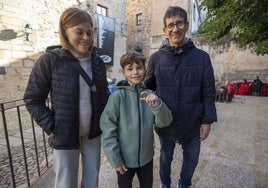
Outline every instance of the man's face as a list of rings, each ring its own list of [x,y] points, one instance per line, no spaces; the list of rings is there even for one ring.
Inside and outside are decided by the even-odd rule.
[[[183,18],[181,16],[177,15],[176,16],[168,18],[167,17],[165,21],[166,23],[166,27],[163,28],[163,31],[168,38],[170,43],[170,46],[181,47],[184,45],[185,36],[187,31],[189,27],[189,23],[187,22],[185,23]]]

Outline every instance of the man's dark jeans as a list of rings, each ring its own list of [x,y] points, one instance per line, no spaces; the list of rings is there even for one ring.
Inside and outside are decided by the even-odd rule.
[[[181,145],[183,150],[183,161],[181,169],[180,178],[180,180],[182,184],[187,186],[191,185],[191,180],[194,173],[196,167],[198,163],[200,151],[200,144],[199,137],[196,137]],[[161,182],[166,184],[170,184],[171,182],[171,177],[170,179],[171,171],[171,163],[173,159],[174,150],[176,142],[172,141],[173,140],[165,139],[159,136],[161,146],[160,163],[160,172]]]

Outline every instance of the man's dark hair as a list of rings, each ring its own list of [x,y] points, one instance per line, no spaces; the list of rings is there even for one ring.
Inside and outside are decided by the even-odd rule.
[[[177,16],[177,15],[182,17],[185,23],[187,22],[187,12],[182,8],[178,6],[170,6],[166,11],[164,15],[163,21],[164,25],[165,28],[166,26],[166,18],[168,18],[172,17]]]

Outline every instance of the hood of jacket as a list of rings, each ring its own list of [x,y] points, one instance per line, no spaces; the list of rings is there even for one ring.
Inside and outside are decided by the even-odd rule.
[[[195,47],[195,46],[191,39],[189,38],[185,38],[185,42],[183,46],[181,47],[170,46],[170,43],[168,38],[167,38],[163,40],[161,46],[159,50],[164,52],[172,56],[173,55],[177,54],[181,54],[181,53],[189,51],[190,49]]]
[[[146,89],[146,87],[144,83],[143,84],[143,81],[141,85],[130,85],[127,80],[122,80],[118,82],[115,87],[115,90],[122,89],[126,89],[133,90],[138,89],[138,90],[142,89]]]
[[[60,45],[53,45],[55,46],[50,46],[46,48],[46,52],[48,52],[58,55],[59,57],[63,57],[64,59],[69,60],[75,59],[74,57],[69,50],[62,48],[62,46]],[[96,57],[97,50],[96,47],[93,47],[92,51],[89,53],[91,53],[91,57]]]

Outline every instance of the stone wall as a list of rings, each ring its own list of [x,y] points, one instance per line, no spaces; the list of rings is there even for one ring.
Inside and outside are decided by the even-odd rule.
[[[5,0],[0,3],[1,8],[0,11],[0,29],[2,34],[5,31],[10,31],[5,33],[5,38],[1,38],[0,43],[0,67],[4,70],[0,76],[0,100],[7,100],[21,98],[27,82],[29,74],[36,58],[43,52],[46,46],[58,44],[57,35],[57,31],[58,25],[57,21],[62,10],[67,7],[77,4],[75,0],[64,3],[60,3],[57,1],[46,1],[38,0],[34,1],[28,0],[24,1],[14,0],[13,1]],[[27,23],[32,27],[32,32],[29,36],[29,41],[27,41],[24,32],[24,28]]]
[[[216,79],[223,84],[227,80],[233,81],[234,80],[239,80],[246,79],[249,81],[251,81],[255,75],[258,75],[262,81],[268,83],[268,55],[261,56],[257,56],[253,51],[253,47],[248,46],[244,48],[240,48],[236,45],[235,41],[231,41],[227,40],[222,42],[214,43],[210,43],[204,42],[201,38],[193,36],[186,36],[191,38],[197,47],[204,50],[209,53],[214,70],[215,78]],[[166,37],[163,35],[158,35],[156,36],[152,36],[151,39],[150,54],[158,50],[160,46],[162,41]]]
[[[126,43],[127,37],[125,31],[124,33],[124,28],[127,24],[126,19],[126,0],[89,0],[93,2],[94,6],[94,10],[96,10],[97,4],[107,7],[108,7],[108,17],[114,18],[115,20],[115,33],[114,54],[114,62],[113,66],[107,66],[107,75],[109,78],[119,80],[123,78],[122,74],[121,73],[121,69],[119,61],[120,61],[120,57],[126,52]],[[108,45],[110,44],[105,44]]]
[[[211,59],[214,69],[216,79],[223,83],[226,80],[241,80],[243,79],[252,80],[255,75],[258,75],[263,82],[268,82],[268,55],[262,56],[257,56],[253,51],[253,47],[248,46],[244,48],[240,48],[236,45],[235,41],[231,41],[227,39],[217,43],[208,43],[204,41],[198,37],[192,37],[192,40],[195,42],[196,46],[206,51],[210,54]]]
[[[61,12],[66,8],[72,6],[79,7],[87,11],[95,18],[97,3],[108,8],[108,16],[115,19],[115,30],[114,59],[115,65],[111,67],[107,67],[109,71],[107,73],[109,77],[113,78],[118,74],[119,70],[118,64],[120,56],[126,51],[126,37],[122,35],[121,26],[122,24],[126,24],[125,7],[126,5],[125,0],[120,1],[114,0],[89,0],[85,1],[71,0],[26,0],[22,1],[18,0],[2,0],[0,3],[0,81],[0,102],[15,99],[22,98],[28,79],[31,70],[35,61],[45,50],[47,46],[55,45],[59,44],[58,29],[58,22]],[[32,33],[28,35],[29,41],[27,41],[24,32],[24,26],[29,23],[32,28]]]
[[[159,48],[159,44],[164,39],[163,32],[163,16],[166,10],[169,6],[176,5],[180,6],[184,8],[189,11],[190,7],[189,1],[185,1],[171,0],[167,1],[157,0],[127,0],[127,5],[126,9],[128,29],[127,48],[130,49],[132,48],[140,50],[141,49],[144,54],[148,57],[154,51]],[[141,25],[136,25],[136,15],[140,13],[142,14],[142,20]]]
[[[136,0],[132,1],[128,0],[127,3],[126,11],[128,28],[127,49],[135,49],[142,52],[143,53],[147,56],[149,56],[149,50],[150,44],[149,37],[151,29],[151,19],[152,9],[149,7],[152,7],[152,3],[151,1],[141,0]],[[141,21],[140,25],[136,25],[136,16],[137,14],[141,14]]]
[[[30,72],[36,59],[44,52],[46,47],[52,45],[59,44],[58,33],[58,20],[61,13],[65,8],[72,6],[77,6],[88,11],[95,18],[97,3],[108,8],[108,16],[115,19],[114,65],[107,67],[107,74],[109,78],[116,78],[118,81],[123,79],[119,62],[121,56],[130,48],[139,48],[148,57],[160,47],[162,41],[165,37],[162,32],[163,22],[163,15],[167,7],[171,5],[179,5],[189,11],[190,1],[184,1],[172,0],[168,1],[154,0],[89,0],[85,1],[71,0],[67,1],[63,0],[34,0],[26,0],[22,1],[18,0],[1,0],[0,5],[0,102],[15,99],[22,98]],[[191,36],[188,34],[199,48],[203,49],[210,54],[214,69],[216,78],[221,81],[227,80],[241,79],[245,78],[251,80],[254,75],[259,75],[261,80],[268,82],[268,56],[258,56],[251,52],[252,48],[248,47],[243,49],[237,48],[234,41],[226,41],[219,43],[207,43],[200,38]],[[30,24],[32,28],[32,32],[29,36],[29,41],[25,41],[24,28],[26,24]],[[136,14],[142,13],[142,24],[136,27]],[[128,31],[126,34],[123,30],[127,20]]]
[[[222,82],[226,80],[238,80],[245,79],[252,80],[254,75],[259,75],[260,79],[268,83],[268,56],[258,56],[252,52],[252,47],[242,48],[243,49],[237,47],[234,41],[226,39],[220,42],[209,43],[203,40],[199,37],[193,36],[188,32],[186,36],[192,38],[196,46],[206,51],[210,54],[211,59],[214,69],[216,79]],[[162,30],[163,26],[163,16],[168,6],[175,5],[183,7],[189,13],[190,11],[191,1],[185,1],[171,0],[167,1],[157,0],[127,0],[127,21],[129,29],[127,44],[127,47],[131,47],[138,44],[139,48],[143,48],[143,53],[148,57],[159,48],[162,42],[165,38],[164,34]],[[138,12],[144,15],[142,25],[138,26],[135,25],[135,16]]]

